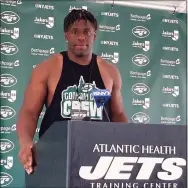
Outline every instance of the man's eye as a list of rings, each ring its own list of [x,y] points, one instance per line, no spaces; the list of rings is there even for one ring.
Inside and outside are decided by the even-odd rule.
[[[75,31],[74,29],[72,32],[73,35],[76,35],[77,33],[76,29]]]

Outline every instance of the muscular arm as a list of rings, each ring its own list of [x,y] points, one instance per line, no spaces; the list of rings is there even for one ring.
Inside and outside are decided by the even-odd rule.
[[[20,146],[21,147],[25,144],[26,144],[33,141],[33,139],[37,125],[38,118],[43,107],[44,101],[46,95],[47,81],[47,74],[48,76],[47,70],[45,67],[45,62],[36,66],[35,70],[34,68],[33,70],[30,81],[25,91],[23,104],[19,112],[17,124],[17,133]]]
[[[114,65],[111,69],[112,74],[111,74],[113,78],[113,84],[111,96],[111,103],[112,119],[113,122],[128,122],[128,118],[124,110],[123,106],[123,102],[121,92],[122,82],[121,77],[119,73],[119,72],[115,66]]]

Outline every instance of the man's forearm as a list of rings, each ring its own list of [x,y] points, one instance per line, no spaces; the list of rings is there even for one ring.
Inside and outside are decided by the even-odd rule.
[[[120,113],[114,113],[112,116],[112,121],[115,122],[124,122],[128,123],[128,118],[124,112]]]
[[[19,143],[20,147],[21,147],[27,143],[31,142],[33,141],[33,137],[34,137],[37,125],[37,119],[33,117],[30,113],[21,111],[20,112],[17,124],[17,129],[16,127]]]

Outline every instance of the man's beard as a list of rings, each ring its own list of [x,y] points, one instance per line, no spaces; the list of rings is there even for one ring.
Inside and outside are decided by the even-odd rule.
[[[86,55],[82,52],[74,54],[78,57],[84,57]]]

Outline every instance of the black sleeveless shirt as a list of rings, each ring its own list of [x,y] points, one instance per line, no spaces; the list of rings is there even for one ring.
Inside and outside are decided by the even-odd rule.
[[[92,121],[109,121],[108,116],[111,120],[110,98],[105,105],[105,110],[103,107],[97,108],[96,104],[91,94],[90,90],[94,88],[102,89],[106,89],[103,81],[100,74],[97,62],[97,55],[92,54],[91,62],[87,65],[80,65],[70,60],[68,56],[67,51],[65,51],[60,53],[63,55],[63,64],[60,78],[57,85],[51,104],[47,108],[46,104],[46,111],[43,119],[41,125],[39,133],[39,139],[43,135],[48,128],[55,122],[59,121],[70,120],[71,118],[71,107],[73,102],[78,100],[78,94],[84,98],[81,102],[88,110],[88,115]],[[106,108],[106,113],[105,111]]]

